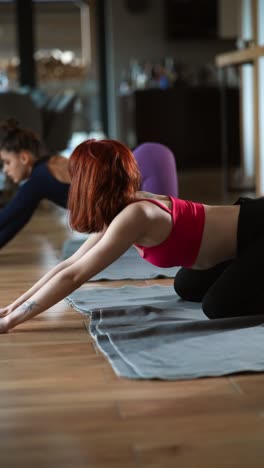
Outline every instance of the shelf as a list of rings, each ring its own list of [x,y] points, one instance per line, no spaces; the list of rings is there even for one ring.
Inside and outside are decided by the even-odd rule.
[[[216,56],[215,61],[216,64],[219,68],[222,67],[252,63],[258,59],[259,57],[264,56],[264,46],[252,46],[244,49],[238,50],[222,54]]]

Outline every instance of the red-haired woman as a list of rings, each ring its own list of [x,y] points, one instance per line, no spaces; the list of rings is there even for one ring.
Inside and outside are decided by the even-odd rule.
[[[94,233],[72,256],[56,266],[23,295],[1,311],[0,327],[2,332],[6,331],[44,311],[70,294],[84,283],[113,262],[133,245],[146,260],[160,267],[184,266],[175,277],[175,289],[184,299],[201,301],[204,312],[210,318],[262,313],[263,299],[262,270],[264,258],[264,199],[240,199],[237,204],[229,206],[212,206],[182,200],[168,196],[138,191],[140,184],[140,174],[134,157],[130,150],[119,142],[111,140],[89,140],[80,144],[73,152],[70,158],[69,170],[71,177],[71,186],[69,199],[70,221],[72,227],[81,232]]]

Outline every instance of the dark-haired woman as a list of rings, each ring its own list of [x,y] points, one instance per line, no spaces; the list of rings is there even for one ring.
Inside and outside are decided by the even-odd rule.
[[[0,247],[2,247],[16,235],[30,219],[39,203],[42,199],[47,199],[62,207],[66,208],[70,183],[70,179],[68,171],[68,160],[62,156],[58,155],[47,157],[41,156],[41,143],[37,136],[31,131],[18,126],[16,122],[12,120],[8,120],[0,125],[0,156],[2,163],[2,170],[14,183],[19,184],[18,190],[13,198],[5,207],[0,210]]]

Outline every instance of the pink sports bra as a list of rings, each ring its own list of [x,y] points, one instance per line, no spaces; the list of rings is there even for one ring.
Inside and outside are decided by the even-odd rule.
[[[205,220],[205,210],[203,204],[183,200],[169,196],[172,203],[172,210],[169,209],[157,200],[149,199],[141,199],[155,204],[171,215],[173,220],[173,227],[168,237],[160,244],[155,246],[149,247],[142,246],[138,244],[133,244],[142,251],[141,257],[156,266],[167,268],[177,266],[191,267],[195,262],[198,255],[202,238]]]

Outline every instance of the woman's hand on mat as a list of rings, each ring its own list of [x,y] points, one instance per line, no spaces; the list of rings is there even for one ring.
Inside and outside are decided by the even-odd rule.
[[[7,332],[9,328],[9,324],[8,317],[12,310],[11,309],[8,305],[7,307],[1,308],[0,309],[0,334],[5,333]]]
[[[2,334],[8,332],[8,322],[6,317],[2,317],[4,318],[0,318],[0,334]]]

